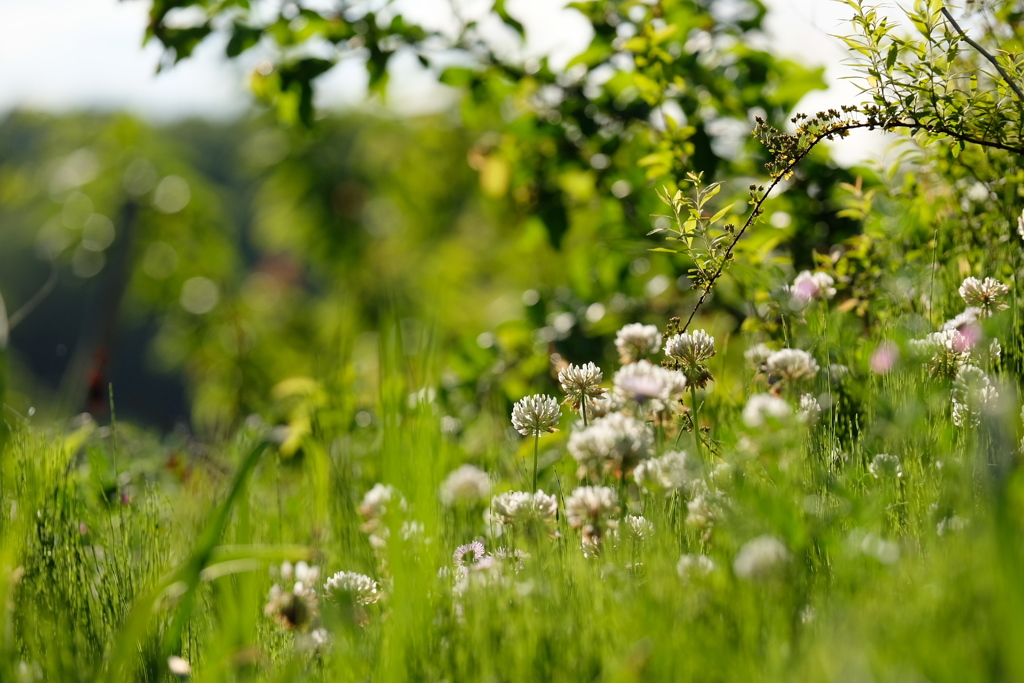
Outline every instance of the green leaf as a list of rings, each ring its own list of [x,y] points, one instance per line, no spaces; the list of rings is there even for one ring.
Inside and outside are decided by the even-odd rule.
[[[226,48],[226,53],[229,58],[237,57],[238,55],[256,45],[262,36],[263,32],[261,28],[256,28],[237,23],[233,27],[231,37]]]
[[[509,14],[505,7],[505,0],[495,0],[494,6],[494,10],[505,24],[514,29],[521,37],[525,37],[525,29],[523,25]]]
[[[651,248],[647,251],[655,252],[668,253],[679,253],[678,251],[662,247],[655,248]]]
[[[7,349],[9,338],[9,325],[3,298],[0,294],[0,453],[2,455],[8,434],[5,418],[5,404],[8,366]]]
[[[709,225],[713,224],[719,220],[723,217],[733,208],[734,204],[731,204],[726,207],[722,209],[713,216],[709,221]]]

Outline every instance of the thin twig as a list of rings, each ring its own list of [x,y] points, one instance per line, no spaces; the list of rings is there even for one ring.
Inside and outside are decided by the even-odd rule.
[[[47,280],[31,298],[9,317],[9,329],[13,329],[39,305],[53,290],[57,283],[58,278],[59,268],[56,260],[51,260],[51,273]]]
[[[947,135],[952,138],[982,146],[995,148],[1024,155],[1024,148],[1010,146],[1000,143],[978,139],[938,126],[932,126],[917,121],[907,122],[895,120],[882,123],[869,121],[853,123],[820,132],[802,153],[795,157],[775,178],[761,197],[754,205],[753,209],[742,227],[729,244],[718,267],[707,283],[686,322],[679,330],[685,332],[717,281],[721,276],[735,247],[746,231],[761,213],[761,208],[773,191],[789,172],[811,152],[815,146],[827,138],[856,129],[875,129],[889,130],[903,128]]]
[[[979,44],[970,38],[966,33],[959,25],[946,8],[942,7],[941,12],[965,41],[995,66],[999,73],[1021,102],[1024,102],[1024,92],[998,62],[995,57],[988,52]]]

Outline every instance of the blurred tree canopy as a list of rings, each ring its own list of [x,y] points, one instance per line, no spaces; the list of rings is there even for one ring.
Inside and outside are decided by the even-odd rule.
[[[593,28],[591,44],[561,69],[496,45],[494,29],[522,45],[524,29],[501,1],[471,21],[453,14],[453,28],[431,29],[408,22],[397,3],[340,3],[328,12],[288,3],[155,0],[146,34],[165,46],[167,67],[217,33],[228,35],[228,57],[258,56],[252,90],[272,112],[229,127],[193,122],[158,130],[124,117],[12,115],[0,129],[0,214],[7,245],[0,286],[12,311],[29,299],[54,263],[64,294],[50,302],[81,323],[80,332],[62,337],[39,314],[11,333],[18,356],[58,338],[66,363],[35,363],[66,404],[78,405],[86,394],[99,410],[107,399],[103,386],[147,338],[147,362],[162,373],[184,371],[194,426],[204,432],[224,432],[252,412],[266,412],[282,379],[312,375],[347,406],[336,419],[350,420],[375,402],[381,333],[400,336],[400,355],[445,352],[426,377],[410,371],[407,390],[441,386],[450,398],[452,414],[465,418],[490,401],[499,408],[549,379],[552,353],[571,361],[600,360],[609,336],[624,323],[679,314],[697,299],[684,273],[692,265],[673,255],[651,252],[652,216],[666,212],[655,190],[674,191],[689,170],[726,180],[722,205],[739,198],[735,215],[742,216],[747,184],[760,180],[767,153],[750,134],[755,115],[781,127],[804,93],[823,86],[820,73],[756,48],[766,8],[758,1],[572,2]],[[715,293],[726,328],[756,312],[747,293],[799,267],[811,266],[813,254],[860,230],[829,197],[855,178],[818,151],[803,165],[789,191],[774,202],[772,228],[753,233],[739,245],[743,258]],[[413,52],[438,80],[459,92],[456,112],[410,119],[362,115],[328,116],[314,110],[316,79],[342,60],[363,60],[374,92],[385,93],[389,60],[402,51]],[[132,396],[130,376],[114,382]]]

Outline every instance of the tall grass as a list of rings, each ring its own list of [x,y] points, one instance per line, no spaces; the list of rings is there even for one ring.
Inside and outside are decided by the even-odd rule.
[[[254,420],[229,442],[206,447],[172,437],[161,441],[120,423],[101,428],[90,422],[62,430],[17,426],[5,451],[0,480],[0,680],[175,681],[168,657],[187,659],[194,680],[554,680],[884,680],[979,681],[1024,679],[1024,559],[1021,538],[1024,486],[1018,466],[1017,365],[1023,357],[1015,307],[986,321],[986,332],[1003,340],[1000,411],[984,413],[977,427],[958,427],[951,422],[950,381],[931,376],[907,345],[929,321],[907,319],[866,337],[858,321],[819,302],[792,321],[790,342],[811,350],[823,367],[807,390],[823,402],[822,420],[812,427],[788,418],[749,428],[739,416],[748,394],[767,391],[764,377],[742,363],[743,338],[720,334],[711,370],[719,380],[697,394],[706,448],[700,475],[718,494],[713,525],[688,524],[690,493],[648,493],[629,481],[617,485],[630,513],[646,516],[655,532],[643,541],[606,537],[600,552],[581,550],[580,533],[565,522],[564,500],[577,484],[576,464],[565,452],[572,421],[566,410],[561,433],[540,437],[540,489],[557,494],[560,511],[552,533],[503,532],[484,520],[485,503],[446,509],[436,494],[446,475],[468,457],[456,438],[442,430],[437,400],[409,400],[415,391],[436,381],[437,349],[404,353],[398,325],[380,335],[373,419],[356,420],[353,398],[344,394],[350,364],[326,371],[319,385],[334,388],[307,410],[308,430],[296,450],[280,448],[281,437]],[[275,567],[286,561],[319,565],[321,579],[342,569],[376,579],[384,598],[356,610],[320,597],[321,620],[330,644],[315,649],[303,629],[288,630],[263,613]],[[497,492],[531,489],[533,443],[504,428],[475,463],[489,471]],[[490,551],[515,546],[527,557],[476,577],[455,592],[452,550],[479,537]],[[387,542],[375,548],[357,509],[363,494],[379,481],[394,485],[397,494],[377,534]],[[736,562],[746,544],[763,535],[780,541],[787,557],[753,576]],[[900,345],[903,358],[885,375],[870,371],[870,356],[884,338]],[[667,427],[659,449],[692,448],[692,436]],[[880,452],[898,456],[902,476],[887,476],[871,465]],[[712,571],[679,571],[681,555],[708,555]]]

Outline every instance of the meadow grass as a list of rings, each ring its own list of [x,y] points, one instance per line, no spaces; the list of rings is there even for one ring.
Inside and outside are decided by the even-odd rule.
[[[683,404],[698,400],[704,441],[699,455],[678,411],[653,429],[654,453],[688,450],[690,482],[670,491],[647,490],[612,471],[594,471],[581,481],[566,443],[581,427],[564,408],[559,433],[521,438],[502,415],[492,416],[494,441],[474,458],[496,493],[532,489],[534,443],[538,443],[539,488],[557,498],[557,518],[519,527],[484,520],[490,498],[446,506],[437,495],[446,475],[468,459],[459,439],[441,428],[442,410],[433,398],[410,400],[412,376],[429,377],[437,362],[432,349],[404,357],[392,335],[381,335],[374,420],[359,427],[352,400],[328,397],[291,412],[292,430],[304,424],[303,438],[290,442],[255,418],[224,443],[203,445],[179,436],[158,438],[126,424],[80,421],[70,428],[15,426],[0,471],[1,681],[178,681],[168,657],[186,660],[194,680],[422,680],[981,681],[1024,679],[1024,555],[1021,542],[1024,484],[1017,464],[1021,426],[1014,364],[1022,357],[1015,306],[982,321],[986,336],[1003,339],[1003,355],[986,361],[1002,398],[965,426],[952,421],[953,379],[935,376],[908,341],[929,331],[925,317],[898,319],[881,335],[865,336],[859,322],[819,301],[790,319],[790,346],[809,350],[822,368],[805,386],[769,386],[765,373],[743,363],[741,337],[719,335],[709,387],[682,395]],[[581,549],[581,532],[568,523],[565,500],[583,483],[610,486],[621,507],[602,520],[600,544]],[[290,595],[281,566],[317,566],[315,619],[284,620],[266,605],[275,581]],[[794,410],[805,392],[823,404],[820,421],[804,423],[791,414],[754,423],[742,416],[750,395],[770,392]],[[325,595],[324,580],[342,569],[366,575],[378,583],[374,602]],[[455,568],[453,550],[476,539],[490,552],[519,550],[523,554]],[[870,369],[882,335],[903,351],[887,372]],[[380,481],[394,487],[385,511],[369,512],[364,494]],[[633,539],[626,530],[626,513],[645,517],[653,530]]]

